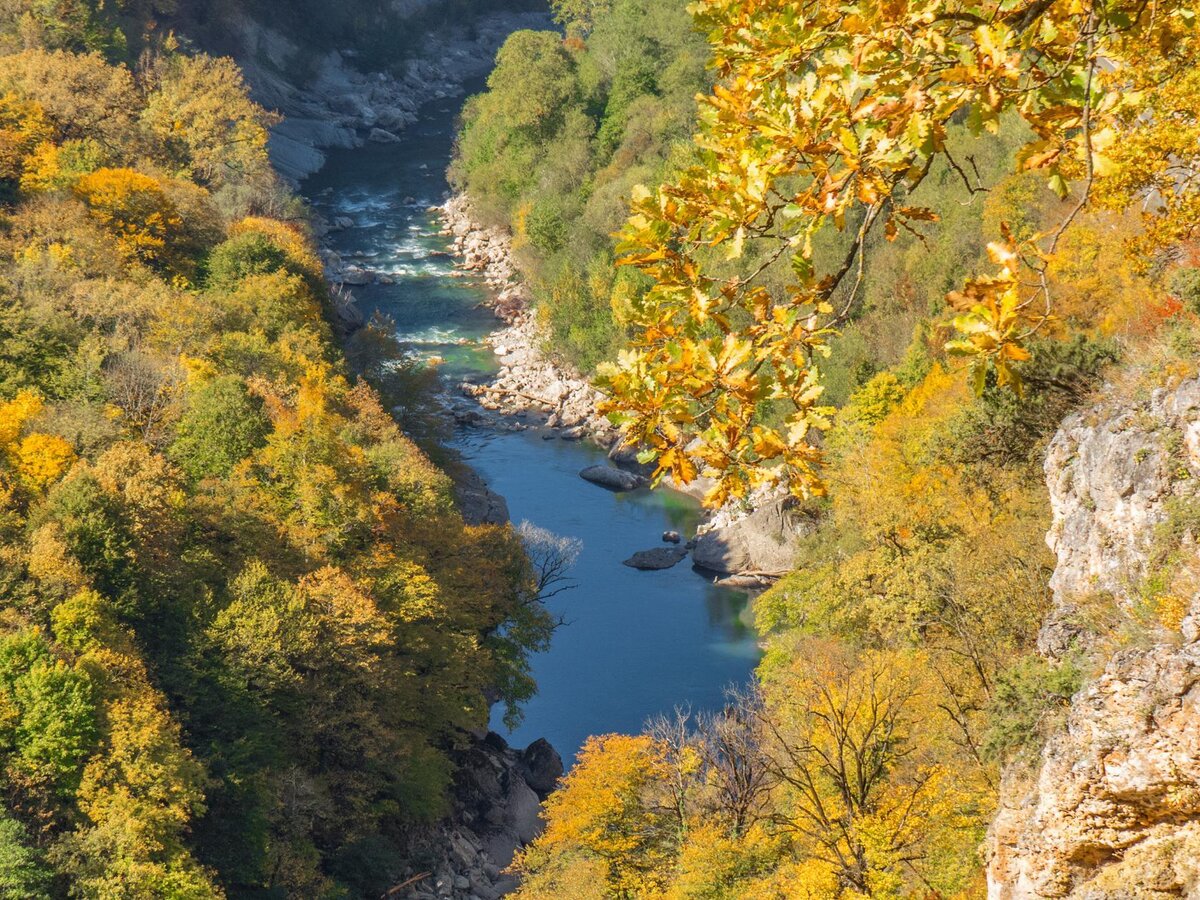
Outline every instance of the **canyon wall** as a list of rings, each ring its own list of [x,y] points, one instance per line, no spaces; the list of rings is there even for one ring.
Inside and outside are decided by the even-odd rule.
[[[1025,898],[1155,898],[1200,896],[1200,598],[1196,591],[1200,566],[1191,529],[1200,478],[1200,380],[1193,378],[1143,398],[1109,400],[1066,420],[1051,444],[1045,465],[1054,518],[1047,540],[1056,557],[1052,611],[1040,634],[1039,649],[1052,662],[1078,652],[1089,660],[1091,678],[1072,700],[1065,719],[1034,762],[1018,761],[1006,772],[999,811],[990,834],[988,879],[990,900]]]

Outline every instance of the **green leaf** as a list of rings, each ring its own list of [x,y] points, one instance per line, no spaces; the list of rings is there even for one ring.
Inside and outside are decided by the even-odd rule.
[[[1070,192],[1068,184],[1063,176],[1058,173],[1054,173],[1048,181],[1048,185],[1053,192],[1061,199],[1066,199]]]

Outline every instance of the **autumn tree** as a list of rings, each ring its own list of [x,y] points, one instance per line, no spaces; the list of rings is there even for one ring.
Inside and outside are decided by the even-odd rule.
[[[269,179],[271,175],[266,155],[267,127],[275,120],[250,99],[241,73],[232,59],[201,55],[172,55],[158,60],[152,71],[153,90],[142,114],[143,123],[167,151],[169,164],[213,188],[255,179]]]
[[[26,167],[34,153],[53,136],[51,127],[42,109],[35,101],[22,99],[12,92],[0,97],[0,181],[6,192],[11,194],[20,183]]]
[[[76,182],[75,191],[99,222],[114,235],[127,260],[151,264],[165,261],[168,255],[168,243],[180,234],[183,223],[177,211],[155,179],[130,169],[102,168],[81,178]]]
[[[631,298],[623,314],[634,333],[633,345],[603,377],[629,435],[656,455],[660,472],[686,483],[705,471],[719,480],[709,502],[744,496],[758,484],[785,482],[800,496],[820,492],[819,453],[812,432],[829,426],[815,358],[854,312],[862,288],[864,250],[877,226],[891,237],[937,217],[919,203],[919,187],[935,166],[950,166],[975,190],[974,173],[946,148],[951,120],[994,133],[1007,112],[1020,116],[1033,134],[1015,159],[1023,168],[1040,172],[1057,195],[1072,198],[1058,224],[1020,245],[1001,239],[989,250],[999,272],[974,281],[950,299],[961,335],[948,349],[974,360],[977,389],[991,370],[1002,383],[1015,384],[1028,339],[1045,330],[1053,312],[1046,267],[1066,228],[1089,203],[1139,196],[1158,187],[1165,197],[1158,219],[1186,223],[1192,180],[1171,178],[1166,155],[1146,175],[1119,149],[1159,130],[1169,119],[1143,113],[1141,86],[1155,84],[1169,106],[1177,102],[1196,57],[1191,9],[1184,4],[983,3],[965,7],[940,0],[897,6],[856,6],[707,0],[694,6],[698,23],[709,35],[720,84],[702,105],[701,160],[668,186],[637,192],[622,244],[624,260],[652,279],[650,290]],[[817,259],[814,245],[831,230],[844,236],[832,260]],[[783,285],[763,277],[777,263],[792,272]],[[768,402],[786,407],[778,423],[763,417]]]
[[[671,843],[670,818],[655,807],[653,796],[657,780],[664,774],[662,750],[651,737],[610,735],[590,738],[561,786],[546,803],[547,830],[520,856],[517,864],[529,877],[519,896],[532,900],[560,896],[561,884],[580,881],[580,870],[603,878],[605,896],[631,897],[650,896],[663,885]]]
[[[170,449],[171,456],[194,478],[228,475],[232,468],[264,443],[269,429],[269,422],[262,411],[262,402],[248,393],[243,382],[233,376],[223,376],[200,386],[189,396],[188,405],[176,428],[176,437]]]

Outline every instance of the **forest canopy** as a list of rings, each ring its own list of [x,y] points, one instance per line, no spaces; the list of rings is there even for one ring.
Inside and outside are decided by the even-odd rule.
[[[0,889],[5,897],[375,897],[397,880],[409,831],[443,813],[456,749],[486,721],[496,691],[512,715],[533,689],[525,655],[545,643],[552,625],[535,601],[535,577],[512,529],[464,524],[447,479],[391,418],[398,388],[385,374],[399,352],[386,333],[374,334],[379,376],[371,386],[349,370],[331,327],[330,300],[304,208],[272,172],[265,151],[271,115],[253,103],[233,61],[185,51],[173,40],[150,42],[132,66],[118,34],[126,21],[146,25],[148,5],[33,4],[3,22],[19,45],[0,55]]]

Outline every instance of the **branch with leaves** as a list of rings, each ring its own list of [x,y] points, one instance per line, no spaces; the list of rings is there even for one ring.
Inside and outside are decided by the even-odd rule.
[[[854,315],[869,237],[881,223],[887,240],[938,216],[907,200],[936,163],[967,174],[945,148],[951,122],[965,122],[973,132],[997,132],[1004,115],[1017,115],[1034,133],[1014,161],[1021,169],[1040,171],[1060,197],[1077,194],[1071,213],[1052,231],[1018,243],[1009,235],[989,248],[998,272],[974,280],[950,297],[960,335],[947,349],[971,359],[977,387],[994,371],[1002,384],[1020,386],[1013,364],[1027,357],[1024,343],[1054,320],[1045,266],[1063,232],[1108,181],[1121,182],[1107,203],[1152,190],[1165,193],[1153,213],[1191,209],[1192,180],[1132,177],[1122,143],[1160,124],[1144,114],[1149,84],[1172,85],[1189,78],[1196,51],[1192,7],[1179,2],[1014,2],[798,3],[781,0],[703,0],[692,5],[697,24],[709,34],[719,84],[702,101],[697,163],[655,192],[637,190],[619,248],[623,262],[648,276],[650,287],[619,310],[633,337],[630,347],[600,373],[610,397],[605,409],[658,464],[657,473],[687,484],[703,473],[716,481],[708,503],[744,497],[760,486],[784,483],[799,497],[822,493],[817,433],[829,425],[817,363],[835,330]],[[825,231],[845,232],[845,255],[824,271],[813,243]],[[785,287],[772,287],[768,277],[786,256],[791,274]]]

